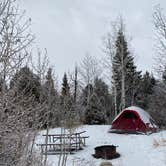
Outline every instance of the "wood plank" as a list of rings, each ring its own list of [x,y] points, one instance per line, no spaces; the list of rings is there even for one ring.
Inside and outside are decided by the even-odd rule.
[[[81,134],[86,132],[87,131],[83,131],[81,132],[70,134],[48,134],[49,137],[50,136],[69,136]],[[47,136],[47,135],[43,134],[42,136]]]

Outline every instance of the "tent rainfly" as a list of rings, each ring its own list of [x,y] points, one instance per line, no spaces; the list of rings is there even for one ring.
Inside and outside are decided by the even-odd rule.
[[[147,133],[156,132],[156,131],[158,128],[155,124],[154,120],[152,118],[147,112],[140,108],[135,106],[132,106],[125,109],[117,115],[117,117],[113,120],[111,128],[109,131],[109,132],[118,133]]]

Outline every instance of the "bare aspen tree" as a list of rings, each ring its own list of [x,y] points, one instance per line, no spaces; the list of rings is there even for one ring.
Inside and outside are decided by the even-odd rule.
[[[157,53],[156,57],[154,58],[156,62],[155,69],[156,70],[159,77],[161,78],[162,75],[165,69],[166,65],[166,55],[165,57],[166,53],[166,16],[163,12],[163,10],[160,6],[156,6],[155,10],[153,14],[153,22],[155,29],[156,45],[155,45]]]
[[[79,69],[78,67],[78,71],[80,75],[82,82],[84,85],[93,84],[95,78],[100,77],[102,73],[102,70],[99,62],[96,57],[90,56],[89,54],[85,54],[87,55],[85,56],[80,64]]]
[[[124,56],[124,51],[123,53],[124,47],[123,48],[124,44],[120,42],[119,41],[120,46],[120,50],[121,62],[121,69],[122,73],[121,84],[121,94],[122,92],[121,98],[122,110],[124,109],[126,105],[126,101],[125,88],[125,78],[126,72],[125,74],[126,69],[126,67],[125,69],[126,64]],[[124,20],[120,19],[120,32],[123,33],[124,29],[123,21]]]
[[[111,87],[113,99],[115,101],[113,102],[114,108],[114,115],[112,116],[115,116],[128,105],[131,105],[133,98],[134,92],[133,90],[134,86],[134,82],[139,72],[136,71],[136,67],[134,64],[134,57],[130,52],[128,48],[128,42],[126,38],[125,32],[125,28],[122,17],[117,22],[113,23],[112,22],[111,30],[104,39],[104,48],[103,50],[105,54],[105,56],[103,59],[103,63],[104,67],[106,70],[106,77],[107,77]],[[128,76],[131,79],[127,79]]]
[[[118,34],[119,32],[123,33],[124,29],[123,21],[121,17],[118,22],[116,22],[112,23],[111,30],[112,32],[107,34],[107,35],[104,39],[104,47],[103,51],[105,54],[106,55],[104,59],[103,57],[103,64],[106,69],[106,73],[108,80],[109,81],[113,91],[114,105],[115,112],[114,116],[116,116],[118,113],[118,108],[119,106],[117,104],[117,84],[115,78],[115,74],[113,68],[114,58],[116,54],[117,50],[117,45],[116,45]],[[125,62],[123,50],[123,43],[119,42],[118,44],[120,48],[119,47],[120,52],[119,52],[121,59],[121,64],[120,68],[121,74],[121,103],[122,109],[125,108],[125,87]]]
[[[45,48],[43,53],[38,47],[37,52],[37,56],[34,57],[34,55],[29,56],[29,60],[28,62],[31,67],[36,74],[37,74],[40,79],[41,84],[43,84],[45,80],[45,77],[47,73],[49,66],[49,59],[47,53],[47,48],[46,50]]]
[[[79,101],[80,94],[81,94],[80,92],[82,87],[81,82],[79,75],[79,69],[77,65],[76,64],[74,71],[68,74],[70,76],[69,79],[70,87],[71,89],[71,93],[73,97],[73,107],[74,111],[73,114],[74,118],[73,116],[74,119],[72,120],[76,121],[74,123],[79,125],[81,122],[81,105]]]
[[[28,116],[33,114],[37,109],[41,109],[41,105],[35,104],[34,101],[34,97],[30,92],[26,98],[24,94],[27,90],[29,82],[27,84],[20,94],[16,93],[15,88],[18,88],[16,83],[14,89],[9,89],[9,83],[13,77],[26,63],[27,59],[29,55],[27,50],[31,44],[35,37],[30,33],[29,28],[32,19],[25,20],[24,15],[24,11],[21,15],[15,0],[4,0],[0,2],[0,72],[0,76],[2,80],[2,86],[0,96],[1,99],[0,104],[0,140],[1,144],[0,151],[0,164],[8,166],[15,165],[28,166],[32,165],[38,162],[38,164],[42,165],[39,160],[37,162],[37,157],[34,161],[35,155],[31,155],[33,150],[30,145],[31,144],[32,130],[34,126],[33,124],[31,130],[28,123],[37,117],[34,116]],[[19,77],[18,82],[22,79],[23,78]]]
[[[115,47],[116,38],[117,34],[116,25],[112,24],[112,33],[108,33],[103,39],[104,48],[101,50],[105,53],[105,57],[103,59],[103,64],[104,68],[106,71],[106,77],[109,83],[110,83],[110,87],[112,87],[112,92],[114,100],[114,115],[111,116],[116,116],[117,114],[117,89],[115,84],[116,84],[115,80],[113,79],[114,77],[114,71],[112,70],[113,58],[115,56],[116,52],[116,45]]]
[[[157,77],[160,79],[154,87],[153,89],[153,93],[150,97],[149,111],[150,111],[153,117],[156,121],[160,127],[164,127],[165,129],[166,123],[166,108],[165,104],[166,88],[165,80],[166,66],[166,16],[163,9],[158,5],[157,7],[156,5],[153,15],[153,22],[155,30],[155,37],[156,41],[155,45],[156,53],[154,59],[156,63],[154,68],[156,72]]]
[[[49,127],[49,113],[47,113],[51,110],[49,110],[51,106],[50,107],[51,103],[51,85],[49,85],[49,87],[48,91],[49,89],[48,94],[48,104],[46,118],[46,133],[45,144],[46,144],[45,151],[45,155],[44,162],[45,166],[47,162],[47,153],[48,149],[47,144],[48,146],[48,141]]]
[[[90,54],[86,54],[79,66],[78,69],[79,76],[80,80],[80,84],[82,89],[85,87],[87,87],[87,90],[86,107],[83,107],[79,110],[81,110],[80,118],[81,118],[83,122],[85,118],[85,111],[88,107],[90,102],[90,99],[92,95],[91,91],[91,87],[94,83],[95,78],[100,77],[102,73],[102,70],[99,62],[97,58],[89,55]]]
[[[97,59],[97,58],[94,57],[89,55],[88,53],[84,58],[79,67],[79,71],[78,69],[80,75],[81,81],[83,86],[88,86],[88,91],[87,102],[87,106],[89,103],[91,94],[90,91],[90,86],[88,85],[93,85],[95,78],[100,77],[102,73],[102,70],[100,65]]]
[[[45,118],[46,128],[46,132],[45,143],[46,145],[45,150],[46,154],[44,156],[44,161],[43,158],[43,154],[42,156],[43,164],[46,165],[47,163],[47,157],[48,145],[47,147],[48,142],[49,126],[49,115],[51,111],[50,106],[52,101],[51,94],[52,87],[55,87],[51,84],[53,84],[52,80],[48,79],[47,91],[46,94],[47,92],[48,103],[45,102],[47,101],[44,101],[45,90],[43,86],[43,85],[46,80],[46,78],[45,78],[47,73],[49,64],[49,60],[47,54],[47,50],[46,48],[44,54],[39,50],[41,49],[37,49],[37,57],[33,58],[35,57],[31,55],[29,58],[29,61],[28,61],[33,70],[37,75],[39,77],[40,83],[42,86],[42,93],[40,96],[40,97],[39,101],[41,105],[41,109],[39,110],[38,111],[38,115],[39,113],[43,115],[43,118]],[[37,129],[33,137],[32,144],[32,149],[38,132],[38,130]],[[39,123],[36,129],[43,127],[43,122],[41,122],[41,124]],[[52,69],[50,72],[52,73]]]
[[[60,144],[61,142],[61,150],[58,163],[58,166],[66,166],[67,162],[68,155],[70,154],[72,137],[72,134],[74,134],[77,128],[80,123],[80,119],[78,115],[77,108],[78,108],[77,104],[78,86],[77,73],[78,75],[76,66],[73,76],[71,73],[70,76],[70,80],[68,81],[67,75],[65,72],[63,79],[61,94],[61,112],[62,116],[61,121],[61,130],[62,138]],[[64,137],[62,136],[67,134],[68,135],[68,139],[66,141],[65,135]],[[70,85],[69,83],[70,81]]]
[[[74,103],[76,104],[77,103],[78,89],[78,69],[76,65],[75,69],[74,80]]]

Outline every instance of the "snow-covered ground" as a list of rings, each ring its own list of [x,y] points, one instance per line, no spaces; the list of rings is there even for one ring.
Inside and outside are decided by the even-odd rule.
[[[121,157],[116,159],[110,160],[111,163],[115,166],[166,166],[166,146],[164,145],[158,146],[154,146],[154,140],[156,140],[160,141],[161,139],[165,139],[166,141],[166,131],[162,131],[158,133],[154,133],[150,135],[119,134],[108,133],[110,126],[104,125],[90,125],[92,126],[84,125],[86,126],[82,126],[77,130],[80,131],[85,131],[87,132],[83,135],[90,136],[87,140],[86,142],[87,146],[82,150],[74,154],[68,156],[67,165],[68,166],[99,166],[102,161],[105,161],[101,159],[97,159],[93,158],[92,154],[94,154],[94,149],[96,146],[105,145],[117,145],[117,152],[120,153]],[[59,155],[49,155],[48,158],[49,163],[52,163],[53,166],[57,166],[58,159]],[[44,140],[41,135],[46,133],[44,132],[46,131],[42,131],[36,140],[36,143],[44,143]],[[50,130],[49,134],[53,134],[61,132],[59,128]]]

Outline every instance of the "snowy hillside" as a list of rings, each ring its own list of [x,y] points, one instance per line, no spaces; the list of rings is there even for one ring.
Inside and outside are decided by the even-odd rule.
[[[87,147],[86,147],[82,150],[72,155],[69,155],[68,158],[67,166],[73,166],[73,163],[76,165],[76,163],[80,166],[97,166],[101,163],[102,159],[97,159],[93,158],[92,154],[94,154],[94,147],[102,145],[117,145],[117,152],[120,153],[121,157],[117,159],[110,160],[114,166],[166,166],[166,146],[164,145],[158,146],[154,146],[155,139],[156,140],[166,139],[166,131],[163,131],[158,133],[154,133],[148,136],[149,135],[138,135],[116,134],[108,133],[110,126],[102,125],[100,126],[95,125],[91,126],[83,126],[77,130],[82,131],[87,131],[84,135],[90,136],[87,140]],[[50,164],[51,162],[53,166],[56,166],[58,161],[58,155],[49,155],[48,158]],[[36,143],[39,143],[44,142],[43,138],[39,135],[36,140]],[[49,131],[52,134],[58,133],[61,130],[57,129],[53,129]],[[44,131],[43,131],[39,134],[43,134],[46,132]],[[81,160],[81,165],[80,163]]]

